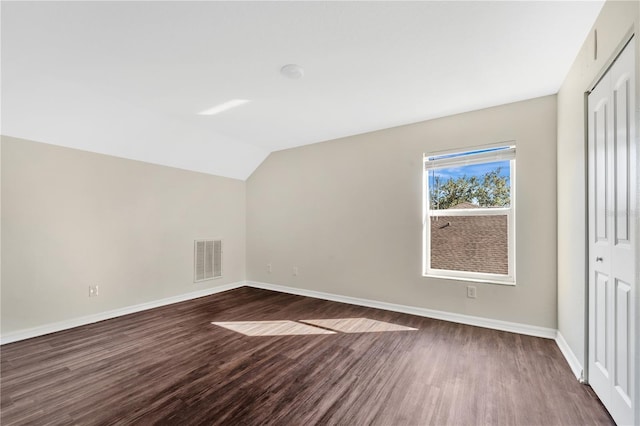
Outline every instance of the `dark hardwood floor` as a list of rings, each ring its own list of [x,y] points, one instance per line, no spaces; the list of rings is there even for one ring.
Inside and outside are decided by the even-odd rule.
[[[396,313],[250,288],[243,288],[2,346],[0,384],[2,425],[74,424],[85,425],[130,424],[339,425],[581,425],[614,424],[590,388],[577,383],[554,341]],[[306,335],[249,336],[215,325],[210,322],[338,319],[343,318],[366,318],[414,328],[418,330]]]

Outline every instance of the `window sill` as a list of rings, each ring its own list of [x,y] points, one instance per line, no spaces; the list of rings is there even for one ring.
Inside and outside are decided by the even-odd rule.
[[[516,285],[515,281],[511,281],[503,280],[505,281],[480,278],[460,277],[451,276],[435,274],[422,274],[423,278],[434,278],[441,279],[458,281],[479,283],[488,284],[493,284],[509,286],[514,286]]]

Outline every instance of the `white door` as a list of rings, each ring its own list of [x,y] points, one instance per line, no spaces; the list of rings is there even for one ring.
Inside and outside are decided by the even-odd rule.
[[[640,423],[640,418],[634,419],[638,403],[638,390],[635,383],[635,369],[638,368],[635,353],[638,325],[636,298],[638,287],[636,276],[638,265],[638,199],[637,141],[635,133],[635,37],[626,47],[588,97],[589,161],[589,364],[588,381],[618,425],[630,425]]]

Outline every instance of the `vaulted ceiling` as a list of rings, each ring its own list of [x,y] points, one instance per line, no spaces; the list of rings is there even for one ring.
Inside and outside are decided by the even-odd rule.
[[[297,146],[556,93],[604,3],[600,1],[395,2],[2,2],[1,134],[245,180],[270,152]],[[279,72],[284,64],[302,65],[304,78],[288,79]],[[215,115],[198,114],[232,100],[248,101]]]

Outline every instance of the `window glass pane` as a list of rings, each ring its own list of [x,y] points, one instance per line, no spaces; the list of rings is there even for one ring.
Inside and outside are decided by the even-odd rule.
[[[434,217],[430,219],[431,268],[447,270],[487,273],[508,275],[508,219],[506,215],[468,216],[444,216]]]
[[[474,164],[446,167],[428,170],[429,204],[429,209],[440,210],[458,208],[483,208],[510,207],[511,196],[510,191],[510,182],[511,176],[510,161],[505,160]]]

